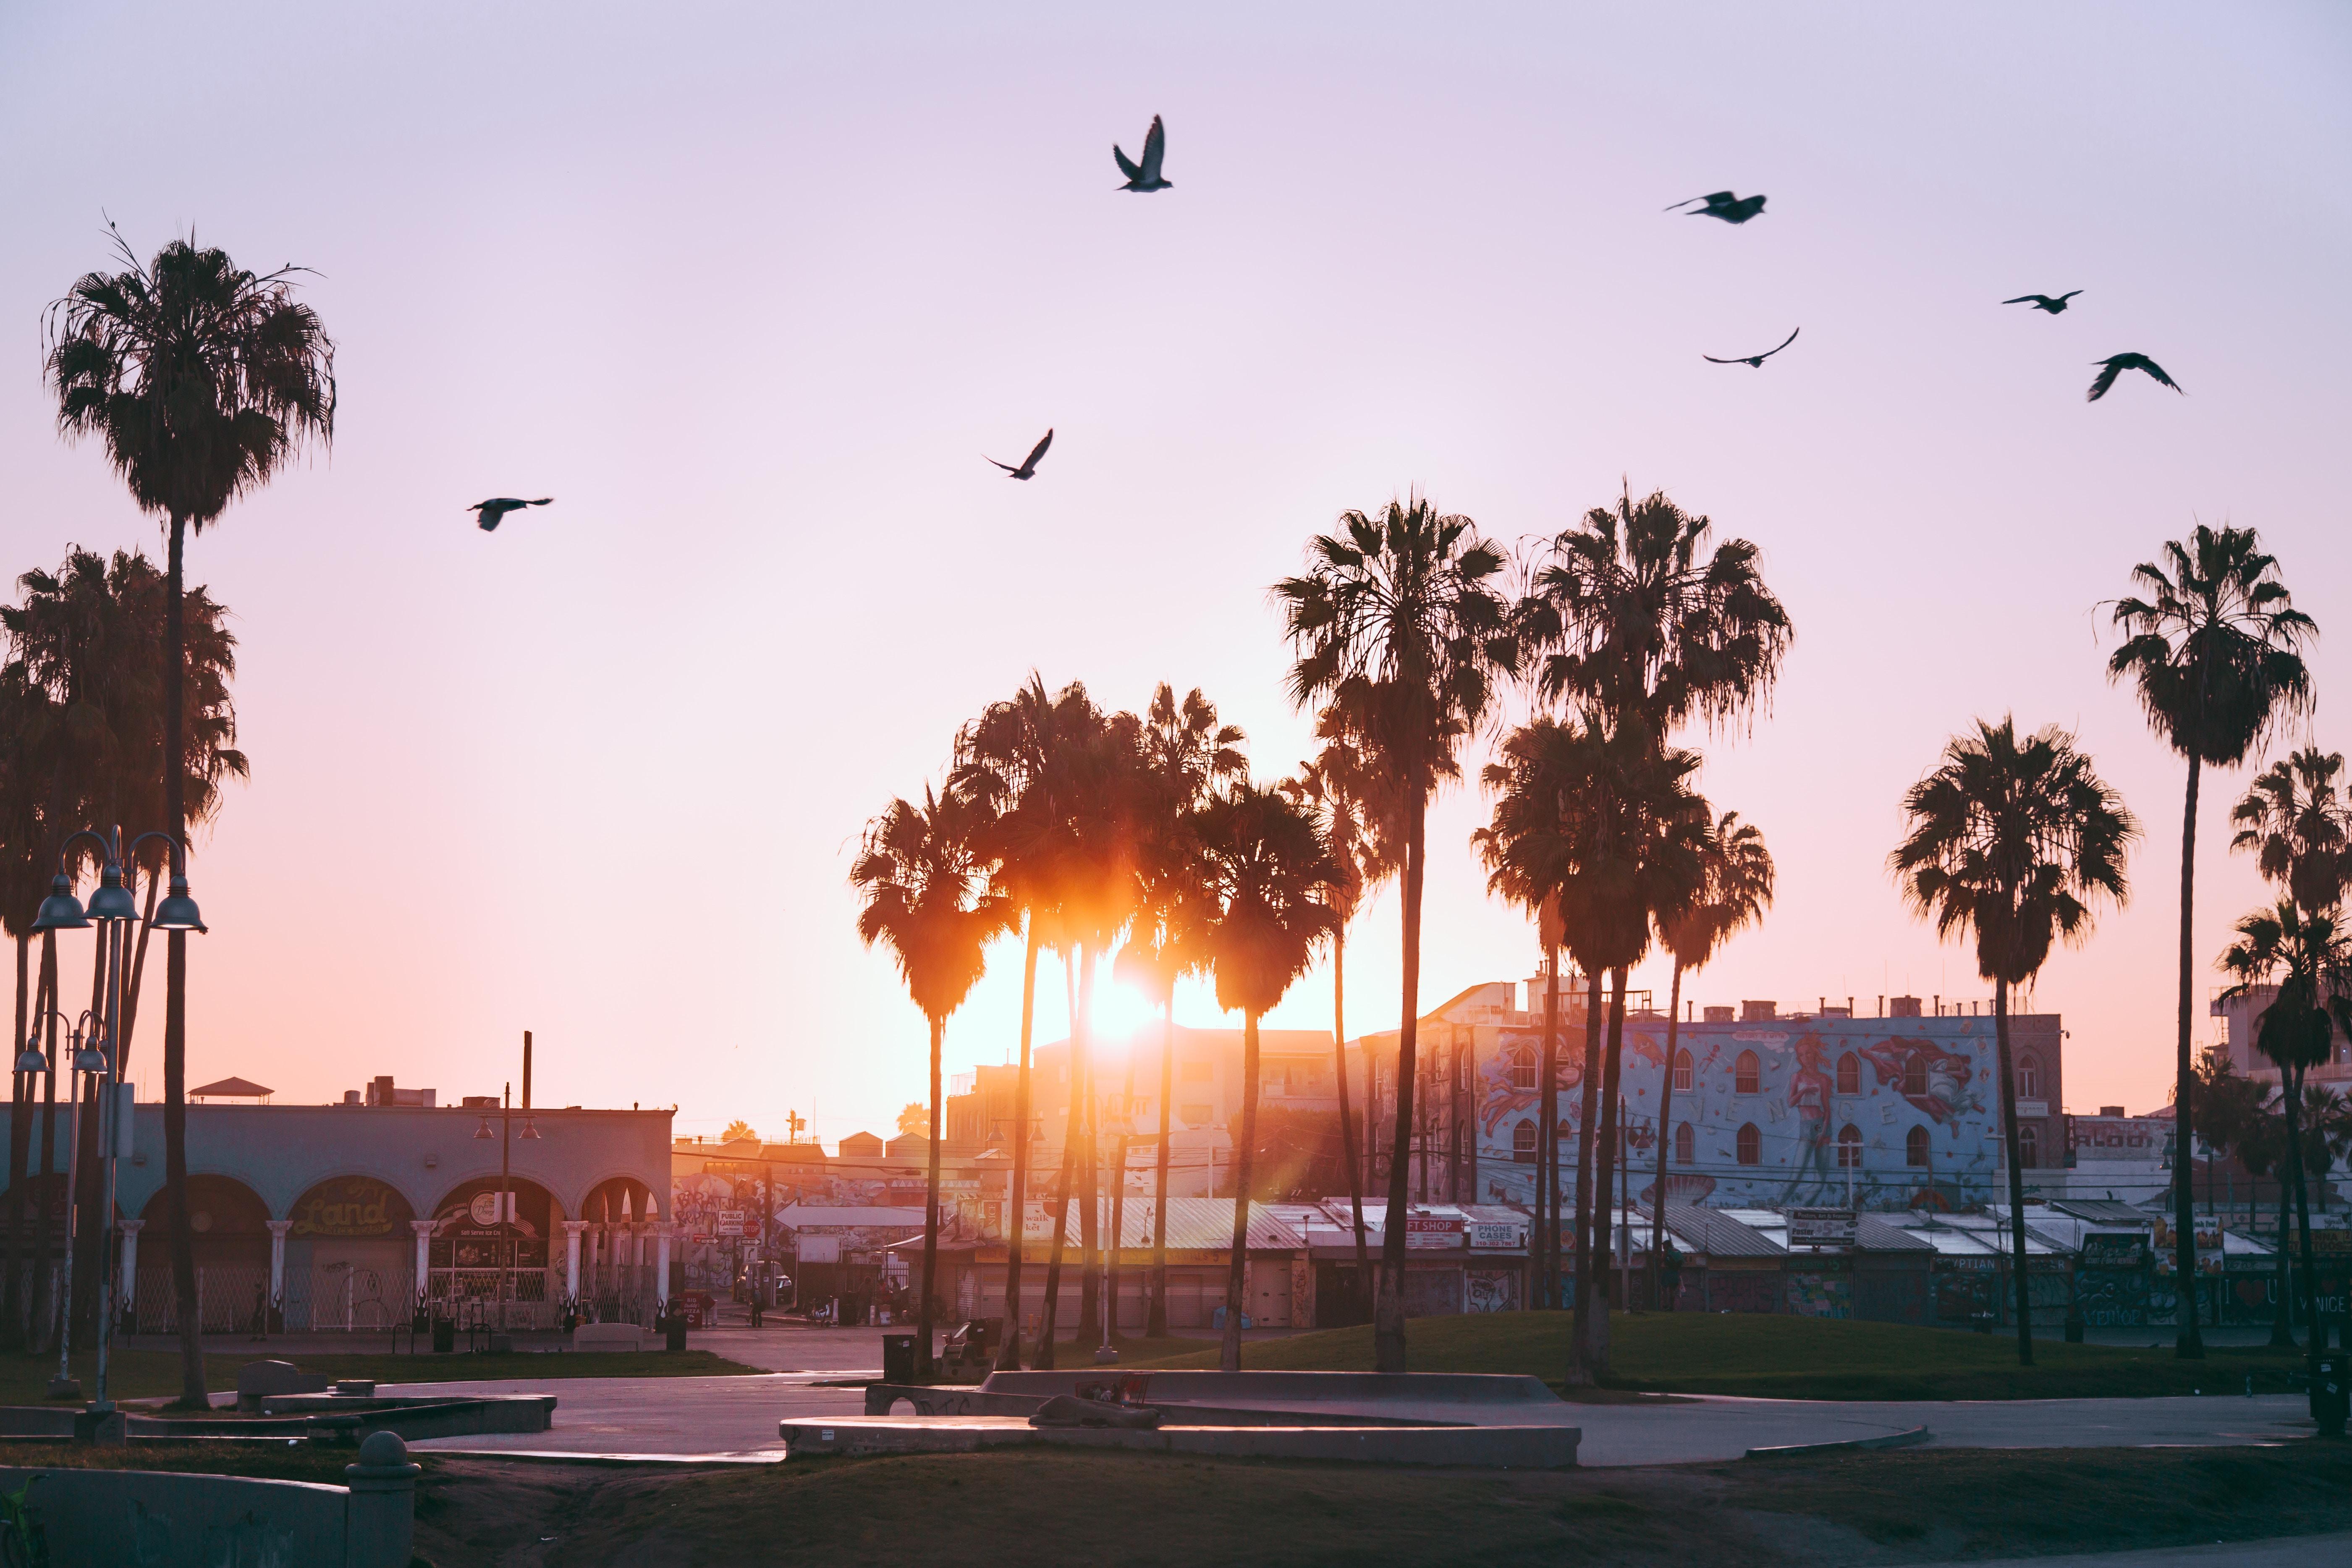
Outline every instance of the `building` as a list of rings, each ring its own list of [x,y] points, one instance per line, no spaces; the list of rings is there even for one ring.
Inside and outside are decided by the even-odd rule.
[[[289,1331],[380,1330],[408,1321],[422,1302],[447,1317],[491,1315],[501,1300],[510,1327],[552,1327],[567,1310],[648,1321],[667,1292],[670,1110],[517,1107],[509,1116],[485,1096],[458,1106],[436,1105],[433,1091],[397,1090],[325,1105],[192,1103],[185,1113],[189,1205],[204,1331],[226,1332],[268,1323]],[[133,1152],[118,1163],[118,1257],[131,1331],[173,1332],[176,1311],[169,1271],[161,1103],[139,1103],[133,1115]],[[43,1133],[36,1112],[27,1186],[52,1237],[62,1228],[65,1148]]]

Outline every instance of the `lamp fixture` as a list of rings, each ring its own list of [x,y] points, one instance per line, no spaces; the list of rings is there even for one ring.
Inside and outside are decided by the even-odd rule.
[[[129,921],[138,919],[136,900],[123,884],[122,873],[120,865],[109,863],[102,872],[100,885],[93,893],[87,910],[88,918],[94,921]]]
[[[171,879],[169,892],[161,901],[150,924],[152,929],[171,931],[191,931],[203,933],[206,931],[196,904],[189,893],[188,880],[184,874],[175,873]]]
[[[87,929],[89,922],[79,901],[72,895],[68,879],[61,873],[53,878],[51,893],[41,903],[32,929],[38,931],[63,930]]]
[[[47,1065],[47,1058],[37,1046],[37,1035],[28,1038],[23,1050],[16,1059],[16,1071],[22,1073],[38,1073],[44,1071]]]
[[[536,1129],[534,1120],[527,1115],[523,1127],[516,1136],[522,1140],[538,1141],[542,1137]]]
[[[481,1119],[473,1137],[478,1141],[487,1141],[494,1136],[486,1115]]]

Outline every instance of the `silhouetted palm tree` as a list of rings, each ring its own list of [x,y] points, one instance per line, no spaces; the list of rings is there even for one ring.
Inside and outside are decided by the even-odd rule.
[[[225,252],[174,240],[143,267],[117,237],[121,271],[88,273],[50,309],[47,368],[67,436],[98,436],[139,507],[167,520],[165,683],[164,828],[184,835],[183,598],[184,535],[215,521],[236,497],[268,481],[305,442],[331,439],[335,400],[332,346],[314,311],[293,298],[292,268],[260,276],[236,267]],[[166,1188],[172,1194],[171,1251],[183,1363],[182,1405],[206,1407],[192,1236],[185,1199],[185,933],[175,930],[168,936],[164,1056]]]
[[[0,924],[16,946],[15,1029],[7,1047],[13,1071],[5,1221],[7,1227],[5,1280],[0,1280],[0,1350],[21,1348],[28,1298],[22,1286],[21,1265],[33,1212],[26,1197],[33,1115],[28,1075],[14,1070],[13,1062],[29,1036],[35,1008],[30,962],[32,926],[55,862],[46,851],[60,837],[45,816],[49,795],[39,759],[44,738],[55,721],[54,706],[46,691],[29,682],[19,665],[0,668]],[[46,1013],[46,992],[37,1005]]]
[[[1279,792],[1241,784],[1232,784],[1195,812],[1194,833],[1201,848],[1199,896],[1191,906],[1192,931],[1187,935],[1213,975],[1219,1006],[1244,1015],[1242,1125],[1235,1142],[1234,1219],[1221,1365],[1227,1371],[1239,1371],[1249,1216],[1260,1078],[1260,1018],[1311,965],[1316,947],[1338,923],[1327,895],[1339,875],[1317,813]]]
[[[2254,780],[2231,816],[2241,827],[2232,839],[2232,848],[2255,853],[2263,877],[2278,885],[2307,912],[2332,912],[2342,902],[2352,868],[2352,810],[2337,785],[2344,765],[2344,756],[2307,747],[2279,762]]]
[[[2020,1364],[2032,1364],[2021,1172],[2009,1018],[2011,988],[2032,983],[2057,939],[2085,941],[2094,920],[2089,901],[2103,896],[2121,905],[2127,897],[2124,858],[2138,826],[2067,732],[2053,726],[2020,740],[2011,718],[1948,742],[1939,765],[1905,794],[1908,835],[1889,858],[1908,903],[1936,922],[1939,939],[1966,930],[1975,937],[1979,973],[1993,982],[2000,1111],[2008,1178]],[[2181,1283],[2193,1299],[2193,1276]]]
[[[2283,720],[2309,710],[2312,686],[2300,649],[2317,631],[2310,617],[2294,609],[2273,558],[2262,551],[2254,530],[2198,526],[2186,540],[2166,542],[2162,564],[2143,562],[2131,574],[2139,593],[2115,602],[2112,623],[2127,634],[2108,662],[2110,680],[2131,679],[2152,727],[2189,760],[2181,850],[2176,1072],[2177,1145],[2185,1153],[2175,1163],[2176,1278],[2196,1279],[2194,1209],[2188,1152],[2192,1145],[2193,900],[2197,804],[2202,766],[2235,767]],[[2194,1310],[2179,1313],[2176,1353],[2193,1360],[2204,1352]]]
[[[896,799],[868,826],[850,878],[865,897],[856,929],[863,942],[888,947],[913,1001],[923,1013],[929,1027],[929,1118],[925,1228],[919,1315],[919,1363],[927,1376],[929,1369],[938,1229],[942,1110],[941,1078],[944,1026],[984,973],[987,944],[1015,927],[1012,901],[988,890],[983,825],[969,804],[950,795],[944,802],[927,789],[921,805]]]
[[[1652,1302],[1661,1301],[1660,1258],[1664,1237],[1664,1213],[1668,1187],[1668,1160],[1673,1131],[1671,1114],[1679,1047],[1680,989],[1685,972],[1700,970],[1732,934],[1759,921],[1774,895],[1776,869],[1759,827],[1740,821],[1737,812],[1725,812],[1708,830],[1702,854],[1705,881],[1697,900],[1661,925],[1661,941],[1674,959],[1658,1125],[1658,1149],[1649,1263]]]
[[[1377,520],[1357,510],[1342,514],[1339,532],[1313,540],[1307,574],[1276,584],[1289,640],[1299,654],[1287,680],[1292,699],[1301,709],[1339,702],[1395,790],[1402,829],[1402,991],[1391,1168],[1375,1311],[1375,1362],[1384,1373],[1406,1369],[1402,1274],[1417,1037],[1426,806],[1463,737],[1486,721],[1492,704],[1494,676],[1517,670],[1519,651],[1506,603],[1495,588],[1506,558],[1465,517],[1441,514],[1417,496],[1408,502],[1393,500]]]

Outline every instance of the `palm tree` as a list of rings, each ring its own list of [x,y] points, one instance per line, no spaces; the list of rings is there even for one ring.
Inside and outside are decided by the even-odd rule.
[[[98,436],[139,507],[166,520],[168,542],[163,705],[165,716],[163,826],[178,839],[185,831],[183,619],[184,537],[216,521],[236,497],[268,481],[308,440],[331,441],[335,405],[334,347],[315,313],[293,297],[293,268],[260,275],[237,268],[225,252],[174,239],[143,266],[116,236],[121,271],[86,274],[49,310],[47,368],[67,437]],[[185,932],[174,930],[168,937],[164,1057],[166,1185],[171,1194],[171,1250],[182,1353],[184,1405],[206,1407],[193,1247],[185,1198]]]
[[[1311,965],[1316,947],[1337,925],[1326,895],[1339,876],[1317,814],[1281,793],[1238,783],[1227,786],[1194,813],[1194,834],[1200,846],[1200,886],[1188,935],[1213,975],[1220,1009],[1244,1015],[1243,1118],[1235,1149],[1234,1220],[1221,1365],[1238,1372],[1260,1073],[1260,1018]]]
[[[2201,1056],[2193,1089],[2197,1101],[2194,1113],[2200,1141],[2214,1153],[2232,1156],[2256,1179],[2275,1174],[2278,1184],[2278,1220],[2273,1296],[2280,1308],[2273,1316],[2270,1342],[2273,1348],[2294,1348],[2285,1305],[2292,1294],[2287,1241],[2291,1222],[2291,1186],[2284,1165],[2285,1146],[2284,1117],[2268,1110],[2270,1086],[2238,1075],[2226,1050],[2210,1047]]]
[[[2185,1154],[2175,1163],[2176,1278],[2195,1279],[2195,1213],[2187,1152],[2192,1146],[2193,905],[2197,801],[2202,766],[2235,767],[2280,721],[2309,710],[2312,685],[2300,650],[2317,632],[2312,618],[2294,609],[2273,558],[2261,550],[2255,530],[2197,526],[2187,540],[2166,542],[2162,564],[2143,562],[2132,573],[2140,593],[2115,602],[2112,623],[2127,634],[2108,662],[2109,679],[2131,679],[2150,722],[2189,763],[2182,833],[2176,1068],[2177,1142]],[[2191,1310],[2177,1324],[2177,1354],[2202,1358],[2201,1331]]]
[[[2281,1101],[2286,1134],[2282,1173],[2293,1175],[2310,1371],[2315,1380],[2326,1331],[2317,1312],[2315,1268],[2307,1191],[2307,1152],[2304,1143],[2305,1079],[2309,1068],[2329,1061],[2337,1027],[2352,1035],[2352,941],[2330,914],[2311,914],[2288,897],[2271,910],[2253,910],[2237,922],[2238,941],[2223,954],[2220,966],[2234,979],[2224,997],[2252,997],[2261,987],[2276,987],[2271,1000],[2258,1016],[2254,1045],[2281,1072]]]
[[[1737,812],[1725,812],[1707,832],[1703,850],[1704,887],[1696,900],[1662,926],[1661,940],[1674,959],[1658,1124],[1658,1151],[1649,1261],[1651,1298],[1654,1304],[1661,1300],[1660,1258],[1664,1237],[1664,1211],[1666,1200],[1672,1109],[1681,1010],[1680,986],[1685,972],[1701,969],[1732,934],[1758,921],[1773,899],[1776,869],[1759,827],[1740,821]]]
[[[2128,895],[2123,862],[2138,826],[2069,733],[2053,725],[2021,740],[2011,718],[1948,742],[1940,764],[1904,795],[1909,832],[1889,860],[1914,910],[1934,919],[1939,939],[1965,930],[1975,936],[1979,973],[1993,983],[2001,1119],[2007,1163],[2020,1363],[2032,1364],[2023,1204],[2009,1018],[2011,989],[2032,982],[2058,938],[2080,944],[2094,923],[2090,900],[2105,896],[2120,906]]]
[[[2344,756],[2307,747],[2279,762],[2255,779],[2232,813],[2231,821],[2242,826],[2231,840],[2231,848],[2256,853],[2261,872],[2309,912],[2333,911],[2342,901],[2352,866],[2352,812],[2336,784],[2344,767]]]
[[[0,925],[16,946],[15,1028],[6,1047],[12,1065],[26,1039],[36,1007],[30,983],[32,925],[48,884],[45,849],[59,837],[44,815],[47,794],[38,763],[38,740],[54,722],[54,707],[46,691],[26,680],[21,668],[12,665],[0,670]],[[26,1298],[20,1275],[20,1258],[32,1211],[26,1198],[33,1118],[27,1075],[12,1069],[5,1279],[0,1281],[0,1348],[16,1349],[21,1344]]]
[[[1353,719],[1396,796],[1402,830],[1402,989],[1391,1166],[1375,1308],[1375,1363],[1383,1373],[1406,1370],[1402,1285],[1413,1085],[1415,1078],[1426,806],[1464,735],[1484,723],[1493,702],[1493,676],[1516,669],[1519,658],[1507,605],[1493,584],[1507,564],[1501,550],[1477,534],[1469,518],[1441,514],[1417,495],[1409,501],[1391,501],[1377,520],[1358,510],[1342,514],[1339,532],[1312,540],[1307,574],[1276,584],[1289,640],[1298,655],[1288,678],[1290,696],[1300,709],[1338,701]]]
[[[1157,687],[1139,731],[1142,772],[1139,820],[1140,898],[1135,931],[1120,950],[1116,973],[1156,1001],[1163,1013],[1153,1216],[1153,1258],[1146,1337],[1161,1338],[1167,1333],[1166,1237],[1174,1086],[1172,999],[1176,981],[1201,962],[1182,941],[1199,889],[1199,850],[1192,815],[1220,784],[1245,779],[1248,763],[1239,746],[1247,739],[1239,726],[1221,723],[1215,708],[1196,687],[1180,704],[1168,682]],[[1125,1154],[1121,1149],[1119,1191],[1125,1191]]]
[[[987,869],[980,822],[970,806],[950,795],[944,803],[928,788],[920,805],[896,799],[868,826],[850,878],[865,897],[856,929],[863,943],[887,945],[929,1028],[929,1112],[926,1211],[919,1322],[919,1363],[927,1377],[929,1370],[940,1195],[942,1050],[945,1021],[962,1004],[985,971],[985,948],[1016,923],[1010,900],[986,889]]]

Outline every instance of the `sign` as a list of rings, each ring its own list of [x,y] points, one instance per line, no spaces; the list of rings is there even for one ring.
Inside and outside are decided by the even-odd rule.
[[[468,1215],[476,1225],[485,1226],[495,1226],[500,1222],[501,1195],[499,1192],[487,1190],[475,1194],[468,1205]],[[517,1218],[513,1200],[516,1194],[510,1192],[506,1194],[506,1217],[510,1220]]]
[[[747,1234],[748,1211],[740,1209],[723,1209],[717,1212],[714,1234],[720,1238],[740,1238]]]
[[[2084,1268],[2137,1269],[2149,1262],[2148,1237],[2145,1232],[2086,1232],[2082,1238],[2080,1261]]]
[[[349,1176],[325,1181],[310,1190],[296,1206],[289,1233],[294,1237],[376,1237],[405,1233],[408,1206],[387,1184],[369,1177]],[[492,1220],[495,1224],[495,1194],[482,1194],[493,1198]]]
[[[1824,1208],[1792,1208],[1789,1213],[1789,1247],[1830,1246],[1851,1247],[1856,1244],[1858,1226],[1857,1215],[1853,1210]]]
[[[797,1260],[800,1265],[818,1263],[836,1263],[840,1261],[840,1242],[837,1237],[803,1235],[799,1238],[797,1247]]]
[[[1406,1220],[1406,1246],[1409,1249],[1455,1248],[1462,1245],[1465,1223],[1461,1217],[1423,1215],[1409,1215]]]
[[[1526,1227],[1522,1223],[1508,1221],[1475,1221],[1469,1226],[1469,1245],[1474,1249],[1511,1249],[1525,1245]]]

